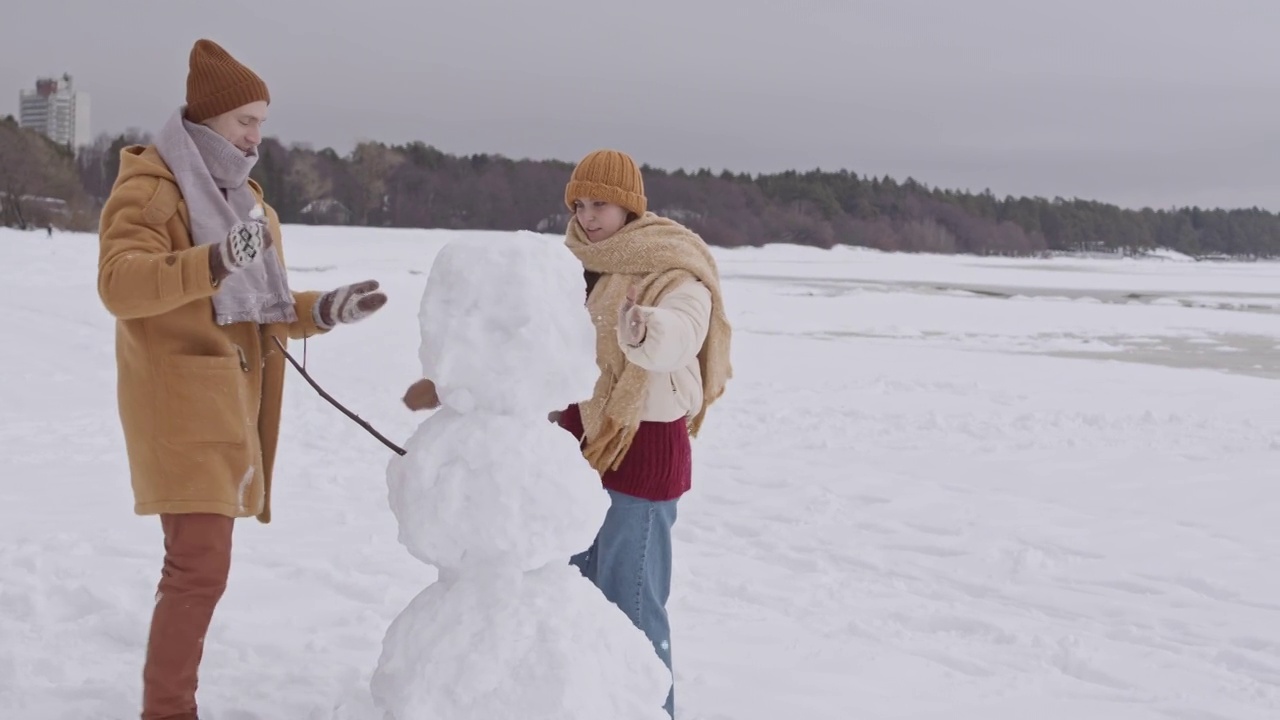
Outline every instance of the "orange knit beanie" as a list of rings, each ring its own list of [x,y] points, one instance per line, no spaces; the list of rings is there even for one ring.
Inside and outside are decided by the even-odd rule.
[[[582,159],[574,170],[565,190],[565,201],[570,210],[574,210],[574,201],[580,198],[590,198],[614,203],[640,216],[646,214],[647,202],[641,172],[631,157],[620,151],[604,149],[594,151]]]
[[[207,39],[201,39],[196,42],[190,53],[186,100],[186,118],[192,122],[199,123],[255,101],[271,102],[268,88],[262,79],[251,70],[237,61],[219,45]]]

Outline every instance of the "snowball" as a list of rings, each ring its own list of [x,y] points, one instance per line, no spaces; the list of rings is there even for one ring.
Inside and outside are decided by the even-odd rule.
[[[496,563],[510,563],[527,570],[567,559],[591,546],[610,504],[597,472],[585,461],[575,436],[542,417],[523,419],[514,416],[467,413],[443,408],[425,421],[405,445],[406,455],[393,457],[388,468],[389,504],[399,524],[399,540],[415,558],[446,570]]]
[[[646,637],[567,561],[526,574],[498,572],[472,575],[454,582],[439,582],[419,594],[389,628],[371,688],[375,703],[397,720],[437,718],[465,720],[669,720],[663,707],[672,677]]]
[[[482,409],[502,413],[543,415],[591,396],[599,371],[595,361],[595,331],[585,304],[585,283],[581,264],[560,239],[524,232],[500,237],[465,238],[450,243],[438,253],[430,272],[420,309],[422,343],[419,351],[425,377],[432,379],[443,404],[467,413]]]

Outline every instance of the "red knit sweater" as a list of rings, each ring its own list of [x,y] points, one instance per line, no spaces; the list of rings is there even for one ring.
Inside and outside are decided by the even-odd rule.
[[[688,434],[686,417],[670,422],[642,422],[626,454],[616,470],[606,471],[601,478],[605,488],[633,496],[657,502],[677,499],[691,488],[692,464],[691,442]],[[581,441],[585,433],[578,405],[572,405],[560,415],[559,425],[570,432]]]

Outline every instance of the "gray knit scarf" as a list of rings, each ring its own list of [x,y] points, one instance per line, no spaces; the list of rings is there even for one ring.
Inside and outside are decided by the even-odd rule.
[[[231,143],[206,126],[189,122],[183,118],[184,108],[179,108],[159,132],[156,141],[157,150],[173,174],[188,208],[193,242],[196,246],[220,243],[226,239],[234,224],[250,220],[257,199],[246,182],[258,156],[248,157]],[[262,260],[230,275],[222,281],[221,289],[213,297],[215,321],[220,325],[242,322],[264,324],[293,322],[297,317],[285,270],[276,252],[266,252]]]

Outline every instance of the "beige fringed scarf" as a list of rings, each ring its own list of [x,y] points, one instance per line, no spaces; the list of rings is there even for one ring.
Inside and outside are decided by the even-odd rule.
[[[691,279],[699,280],[710,290],[713,302],[708,335],[698,355],[703,384],[703,405],[689,423],[689,433],[696,437],[708,407],[723,394],[727,381],[732,377],[730,354],[731,328],[724,309],[716,263],[703,239],[684,226],[650,212],[627,225],[609,239],[592,244],[575,218],[570,221],[565,242],[588,270],[602,274],[587,304],[597,331],[597,363],[601,372],[590,400],[580,405],[586,439],[583,456],[600,472],[617,468],[630,446],[639,425],[647,379],[647,370],[628,362],[618,343],[616,329],[618,314],[629,288],[638,282],[637,305],[654,306],[672,289]]]

